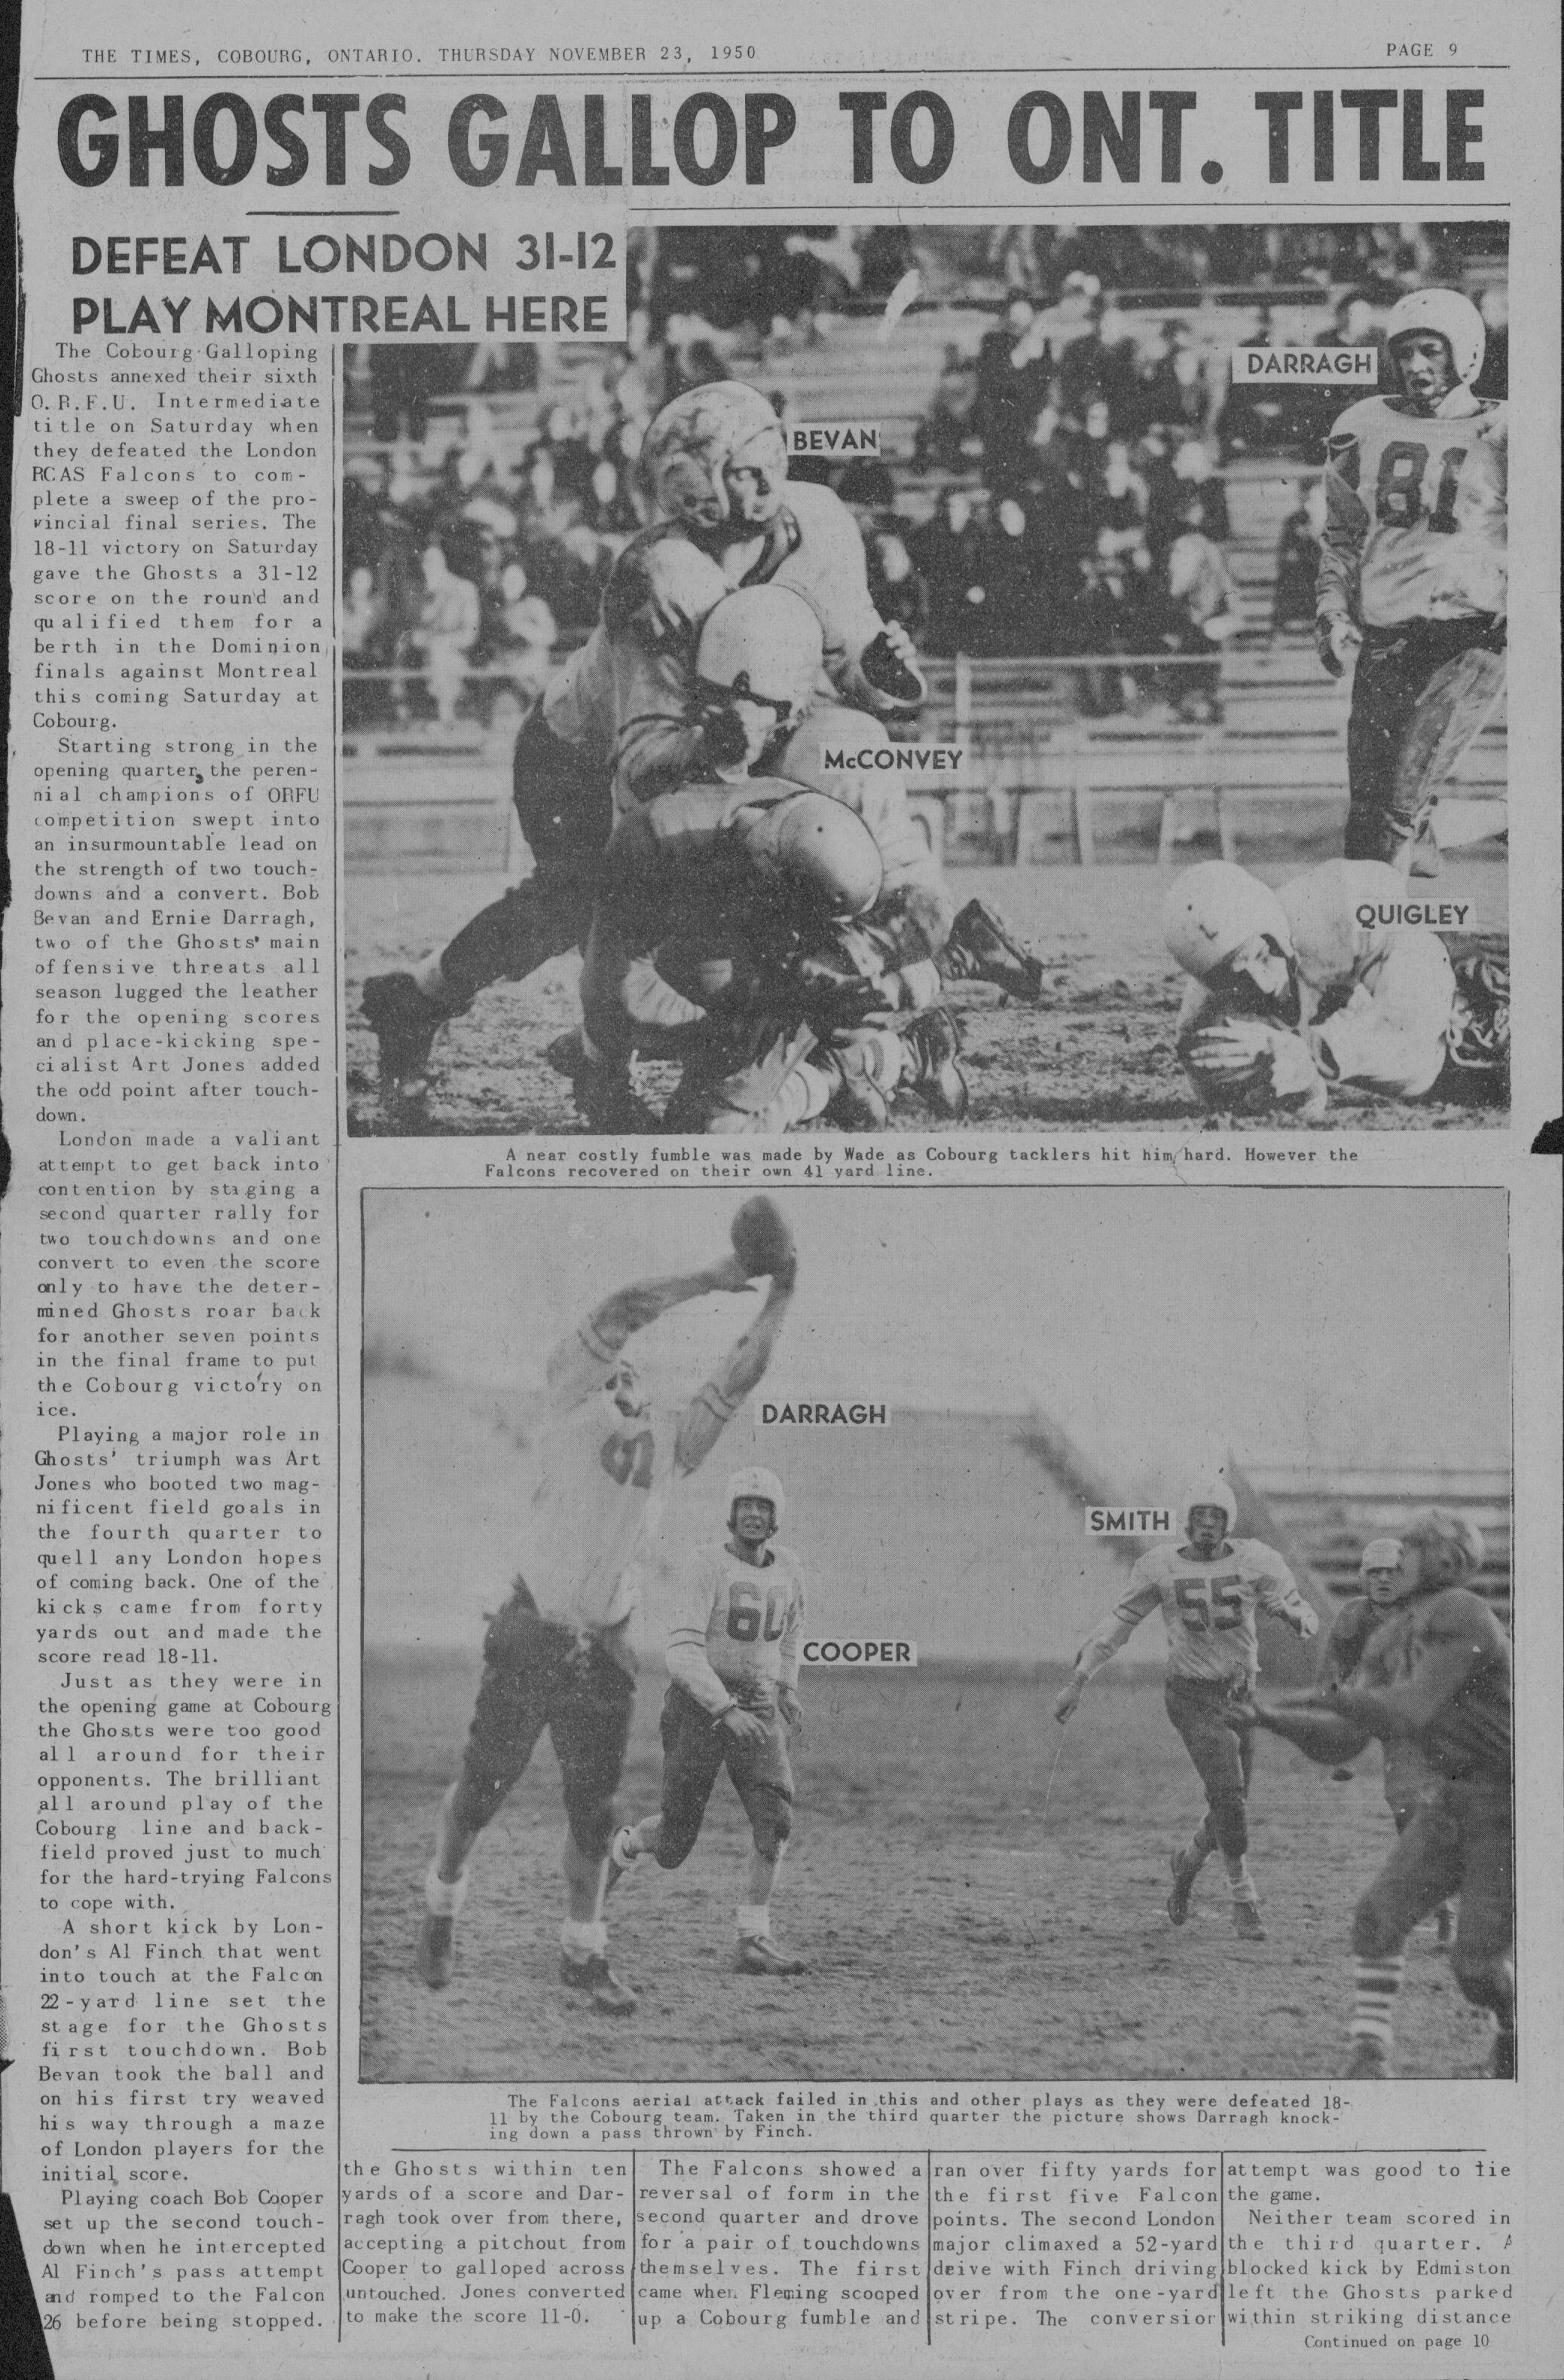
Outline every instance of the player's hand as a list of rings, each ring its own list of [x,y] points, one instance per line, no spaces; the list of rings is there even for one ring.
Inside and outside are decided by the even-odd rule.
[[[765,1743],[768,1732],[765,1721],[756,1714],[735,1705],[724,1714],[720,1723],[736,1742],[758,1748]]]
[[[801,1732],[803,1722],[802,1707],[796,1692],[785,1686],[779,1688],[777,1694],[777,1712],[791,1736]]]
[[[1071,1676],[1056,1698],[1053,1708],[1056,1720],[1061,1724],[1066,1723],[1078,1706],[1086,1682],[1078,1671]]]
[[[1333,678],[1340,678],[1362,642],[1362,631],[1346,614],[1320,615],[1315,624],[1316,647],[1321,663]]]
[[[1233,1697],[1223,1707],[1224,1723],[1235,1733],[1241,1736],[1265,1724],[1265,1715],[1261,1707],[1252,1697]]]
[[[753,1283],[736,1256],[728,1255],[717,1260],[708,1269],[705,1277],[711,1290],[724,1293],[740,1293],[751,1288]]]
[[[701,712],[699,722],[703,755],[707,765],[715,771],[746,765],[751,757],[748,726],[739,706],[710,706]]]
[[[877,1009],[896,1005],[882,978],[865,976],[850,965],[824,953],[800,955],[791,971],[811,1023],[839,1026],[855,1024]]]

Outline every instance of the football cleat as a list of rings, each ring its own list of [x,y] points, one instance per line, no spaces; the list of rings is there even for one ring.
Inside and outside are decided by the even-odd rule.
[[[570,1028],[549,1043],[544,1053],[550,1067],[571,1081],[578,1113],[591,1130],[618,1135],[648,1134],[662,1129],[658,1117],[634,1092],[628,1070],[587,1055],[579,1028]]]
[[[959,1043],[955,1021],[944,1008],[922,1011],[900,1036],[913,1063],[904,1079],[934,1114],[950,1120],[959,1120],[967,1111],[970,1096],[968,1084],[958,1060]]]
[[[444,1989],[450,1983],[454,1962],[454,1918],[426,1913],[422,1922],[417,1953],[417,1973],[431,1990]]]
[[[886,632],[883,629],[861,653],[859,665],[864,679],[872,688],[902,708],[919,707],[927,698],[927,686],[921,672],[895,651]]]
[[[822,1055],[837,1074],[837,1086],[825,1111],[827,1121],[849,1132],[882,1130],[889,1123],[890,1104],[874,1072],[874,1050],[872,1042],[848,1037]]]
[[[403,972],[368,978],[362,988],[360,1009],[377,1036],[380,1088],[386,1098],[416,1104],[428,1093],[427,1066],[435,1036],[446,1014],[419,990],[410,974]]]
[[[740,1937],[735,1961],[737,1971],[746,1974],[778,1976],[798,1976],[807,1972],[804,1961],[788,1955],[779,1950],[768,1936]]]
[[[1185,1851],[1174,1852],[1171,1859],[1173,1883],[1166,1905],[1170,1921],[1176,1926],[1182,1926],[1187,1921],[1193,1889],[1203,1864]]]
[[[593,2006],[601,2013],[627,2016],[636,2010],[639,2004],[636,1993],[613,1974],[605,1953],[594,1953],[577,1962],[565,1954],[561,1954],[560,1980],[570,1988],[589,1992]]]
[[[1034,1003],[1041,1000],[1044,965],[1016,935],[992,905],[975,896],[958,913],[941,959],[941,971],[948,979],[990,981],[1012,997]]]
[[[1240,1899],[1232,1902],[1232,1919],[1234,1931],[1241,1940],[1263,1941],[1267,1937],[1257,1903],[1253,1900]]]
[[[1374,2035],[1355,2035],[1352,2040],[1350,2054],[1341,2079],[1355,2081],[1385,2081],[1392,2078],[1387,2046]]]
[[[1490,2078],[1511,2081],[1516,2079],[1517,2066],[1516,2033],[1512,2024],[1509,2028],[1500,2027],[1496,2035],[1488,2070]]]

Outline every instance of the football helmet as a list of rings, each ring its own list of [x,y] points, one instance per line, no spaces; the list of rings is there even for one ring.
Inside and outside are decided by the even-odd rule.
[[[778,510],[788,468],[784,431],[770,403],[759,391],[739,381],[721,381],[696,387],[673,399],[651,422],[636,463],[643,492],[663,516],[699,529],[718,529],[731,519],[731,504],[723,472],[731,462],[755,463],[769,474]]]
[[[1408,292],[1394,305],[1387,321],[1385,337],[1393,358],[1396,342],[1401,337],[1427,330],[1442,337],[1450,350],[1452,376],[1459,385],[1469,386],[1480,374],[1485,351],[1486,330],[1475,304],[1460,293],[1447,288],[1423,288]]]
[[[774,1534],[780,1528],[786,1507],[786,1498],[782,1484],[775,1473],[762,1466],[751,1466],[736,1471],[727,1482],[726,1500],[728,1521],[731,1527],[734,1507],[742,1499],[765,1501],[771,1505]]]
[[[1265,934],[1290,959],[1293,954],[1291,929],[1277,894],[1240,866],[1225,861],[1209,861],[1189,868],[1171,885],[1164,902],[1162,921],[1165,944],[1180,967],[1204,980],[1254,936]]]
[[[738,589],[725,596],[706,616],[697,649],[696,668],[701,700],[709,704],[747,700],[771,709],[780,728],[800,720],[811,705],[823,663],[824,641],[819,618],[804,598],[784,588],[764,585]]]
[[[883,860],[872,832],[856,812],[828,795],[801,790],[752,813],[742,832],[747,856],[761,877],[773,885],[785,906],[800,905],[836,919],[865,915],[879,898],[884,880]]]
[[[1187,1528],[1190,1513],[1199,1506],[1221,1510],[1225,1516],[1225,1532],[1230,1533],[1237,1521],[1237,1503],[1229,1486],[1219,1475],[1196,1482],[1182,1497],[1178,1509],[1180,1519]]]

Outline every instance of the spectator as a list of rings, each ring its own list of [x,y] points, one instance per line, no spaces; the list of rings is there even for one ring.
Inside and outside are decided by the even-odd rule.
[[[1199,526],[1202,508],[1197,499],[1188,509],[1185,525],[1168,552],[1165,574],[1170,623],[1176,622],[1179,650],[1191,655],[1211,654],[1210,668],[1185,668],[1176,673],[1175,704],[1179,716],[1189,721],[1211,722],[1220,719],[1220,651],[1240,625],[1236,586],[1222,551]]]
[[[974,426],[982,441],[986,474],[991,486],[1010,485],[1022,476],[1032,429],[1049,391],[1053,368],[1049,344],[1028,299],[1020,296],[1010,300],[1002,324],[984,335],[977,357]]]
[[[1096,548],[1081,561],[1076,586],[1062,623],[1062,642],[1069,652],[1102,656],[1140,654],[1148,648],[1147,593],[1151,566],[1149,551],[1143,545],[1130,553],[1114,551],[1106,533]],[[1081,706],[1092,717],[1114,715],[1139,700],[1140,687],[1134,674],[1104,662],[1078,674]]]
[[[1022,504],[1014,496],[1002,496],[981,542],[977,566],[984,600],[972,626],[971,650],[976,655],[997,657],[1029,655],[1048,650],[1055,623],[1047,615],[1047,578],[1036,538]]]
[[[342,609],[343,699],[343,728],[361,728],[372,723],[387,707],[376,686],[356,674],[384,668],[390,658],[387,607],[384,594],[376,589],[373,570],[361,562],[350,570]]]
[[[971,650],[973,616],[984,601],[980,565],[981,540],[970,496],[959,489],[946,489],[935,518],[914,532],[908,544],[911,559],[928,592],[927,650],[947,658],[960,650]]]
[[[1186,515],[1191,500],[1198,499],[1201,508],[1200,527],[1208,538],[1226,544],[1231,533],[1226,491],[1210,451],[1200,442],[1191,439],[1179,447],[1174,458],[1174,473],[1186,491],[1179,510]]]
[[[424,653],[427,679],[441,726],[453,725],[462,689],[468,654],[476,641],[481,625],[478,589],[470,580],[453,574],[444,546],[434,541],[426,547],[421,559],[426,598],[410,641]]]
[[[495,613],[485,625],[495,667],[515,688],[523,702],[529,705],[542,694],[551,671],[553,650],[557,640],[557,626],[549,605],[530,589],[525,567],[518,561],[510,561],[501,569]]]
[[[1323,480],[1311,480],[1301,502],[1284,522],[1277,552],[1272,622],[1273,634],[1296,625],[1313,629],[1315,602],[1315,580],[1325,520],[1326,504]]]
[[[955,472],[977,467],[983,457],[983,441],[976,416],[978,387],[976,366],[954,345],[947,345],[944,368],[933,400],[915,434],[913,460],[916,469]]]

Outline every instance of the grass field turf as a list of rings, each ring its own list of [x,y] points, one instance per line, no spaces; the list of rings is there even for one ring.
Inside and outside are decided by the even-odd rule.
[[[431,1995],[412,1969],[435,1805],[459,1755],[478,1676],[475,1657],[381,1657],[366,1669],[361,2074],[373,2081],[964,2079],[1326,2079],[1343,2064],[1351,1905],[1394,1840],[1373,1750],[1343,1786],[1275,1739],[1261,1739],[1251,1805],[1252,1857],[1270,1938],[1243,1946],[1233,1937],[1220,1862],[1208,1864],[1181,1932],[1165,1917],[1168,1853],[1188,1838],[1202,1809],[1200,1788],[1152,1679],[1097,1680],[1062,1737],[1048,1709],[1057,1679],[915,1673],[852,1681],[805,1671],[795,1836],[776,1891],[776,1937],[810,1961],[803,1979],[763,1982],[732,1972],[733,1915],[749,1839],[731,1785],[719,1779],[702,1838],[682,1870],[665,1876],[644,1862],[610,1902],[612,1960],[642,1998],[631,2020],[602,2018],[557,1982],[562,1816],[556,1765],[546,1741],[477,1849],[452,1986]],[[1486,2061],[1490,2022],[1462,2000],[1427,1924],[1412,1938],[1398,2022],[1400,2073],[1411,2078],[1473,2075]],[[620,1809],[635,1817],[656,1806],[662,1675],[643,1670]]]
[[[1088,869],[1067,866],[953,868],[947,880],[958,903],[978,894],[997,904],[1046,965],[1045,995],[1038,1008],[1005,1006],[991,987],[958,987],[952,1002],[961,1026],[971,1102],[965,1126],[936,1125],[914,1097],[898,1102],[892,1127],[901,1132],[1123,1125],[1193,1129],[1204,1120],[1172,1048],[1184,979],[1162,948],[1158,917],[1169,877],[1152,865],[1109,864]],[[573,955],[550,962],[525,983],[491,986],[468,1014],[444,1027],[436,1047],[425,1129],[453,1134],[580,1133],[568,1085],[544,1063],[547,1041],[580,1019],[575,989],[580,962]],[[503,889],[496,878],[427,871],[350,876],[347,939],[348,1123],[355,1135],[406,1132],[406,1121],[389,1119],[377,1093],[375,1039],[359,1008],[365,976],[414,964]],[[1399,1101],[1349,1090],[1333,1092],[1328,1123],[1338,1129],[1480,1129],[1504,1121],[1499,1112],[1440,1103]],[[1508,869],[1501,859],[1459,855],[1448,861],[1437,895],[1472,903],[1473,929],[1487,935],[1505,930]],[[1251,856],[1255,870],[1274,884],[1327,854],[1321,850]],[[671,1068],[646,1069],[648,1095],[658,1103],[674,1081]],[[1265,1118],[1264,1129],[1309,1130],[1286,1114]]]

